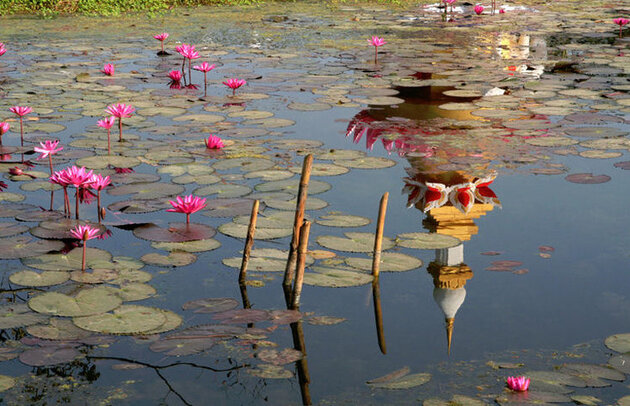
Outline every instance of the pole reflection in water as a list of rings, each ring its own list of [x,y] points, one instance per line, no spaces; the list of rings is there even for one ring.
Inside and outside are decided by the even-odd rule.
[[[387,353],[383,324],[380,293],[380,286],[379,277],[375,277],[372,283],[372,289],[374,308],[375,321],[378,340],[379,347],[382,353],[385,354]]]

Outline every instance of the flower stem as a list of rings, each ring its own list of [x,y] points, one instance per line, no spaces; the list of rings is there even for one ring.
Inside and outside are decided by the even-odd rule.
[[[186,216],[186,223],[189,224],[190,222],[190,213],[187,213]]]
[[[164,41],[161,41],[161,52],[163,55],[164,51]]]
[[[119,117],[119,142],[122,142],[122,117],[123,116]]]
[[[78,221],[79,217],[79,192],[80,188],[78,188],[76,189],[75,198],[75,208],[76,214],[75,212],[75,217]]]
[[[110,128],[108,128],[107,131],[108,148],[108,155],[112,154],[111,153],[111,149],[110,136]]]
[[[207,95],[207,72],[204,71],[204,97],[208,96]],[[1,144],[1,137],[0,139],[0,146]]]
[[[21,115],[20,117],[20,125],[21,141],[21,146],[24,146],[23,137],[23,119]]]
[[[100,190],[97,190],[97,208],[98,212],[97,212],[99,224],[100,224],[101,220],[101,203],[100,194]]]
[[[52,158],[51,154],[48,155],[49,159],[49,163],[51,176],[53,175],[53,171]]]
[[[84,240],[83,243],[83,251],[82,262],[82,266],[81,271],[84,272],[85,272],[86,266],[86,250],[87,240]]]
[[[378,47],[375,46],[375,64],[377,63],[378,53]]]

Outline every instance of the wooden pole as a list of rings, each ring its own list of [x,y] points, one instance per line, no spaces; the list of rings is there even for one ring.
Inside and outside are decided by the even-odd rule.
[[[304,159],[298,194],[293,229],[292,239],[290,245],[288,257],[284,275],[283,286],[288,287],[292,284],[294,276],[296,263],[296,257],[298,246],[298,241],[300,233],[300,228],[303,222],[305,208],[307,197],[308,185],[310,178],[313,158],[312,154],[308,154]]]
[[[379,278],[375,277],[372,281],[374,310],[378,341],[379,347],[382,353],[385,354],[387,353],[383,324],[383,323],[380,294],[380,287]]]
[[[373,258],[372,267],[372,274],[374,278],[378,278],[380,270],[381,253],[383,233],[386,210],[387,210],[388,196],[388,192],[385,192],[380,201],[380,204],[378,218],[376,232],[374,246]]]
[[[292,309],[298,309],[299,307],[302,288],[307,251],[308,241],[311,223],[308,221],[304,221],[300,229],[299,244],[297,256],[297,264],[295,282],[293,290],[291,305]]]
[[[242,262],[239,275],[239,284],[244,284],[246,279],[247,268],[250,256],[251,249],[253,245],[259,206],[259,200],[254,200],[252,208],[248,230],[243,254]]]

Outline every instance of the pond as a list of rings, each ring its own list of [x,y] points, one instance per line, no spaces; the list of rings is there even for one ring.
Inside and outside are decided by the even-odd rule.
[[[0,37],[8,52],[0,57],[0,119],[12,127],[1,139],[0,251],[3,267],[0,327],[0,387],[4,404],[232,405],[237,404],[397,404],[452,405],[572,403],[630,405],[627,386],[630,312],[628,256],[630,214],[624,197],[630,186],[630,93],[629,32],[622,39],[612,19],[624,14],[619,4],[574,2],[500,6],[505,12],[475,14],[471,5],[458,6],[445,18],[437,5],[419,5],[408,8],[327,3],[181,9],[149,18],[133,15],[108,18],[60,17],[50,20],[3,16]],[[313,156],[305,217],[311,223],[299,311],[288,309],[283,283],[304,160]],[[47,140],[58,140],[63,149],[51,156],[55,172],[76,164],[112,179],[100,193],[103,220],[95,197],[86,192],[76,203],[73,185],[68,188],[70,215],[65,214],[64,189],[49,181],[49,161],[33,150]],[[379,277],[372,277],[372,258],[380,200],[387,194]],[[253,201],[260,204],[245,284],[238,282]],[[205,197],[207,206],[191,214],[188,226],[181,212],[168,212],[177,196]],[[193,43],[202,61],[216,66],[206,74],[190,69],[174,47]],[[117,102],[135,108],[119,122],[114,119],[108,153],[108,131],[97,124]],[[80,223],[95,226],[100,235],[82,243],[69,232]],[[507,376],[531,377],[531,388],[522,394],[505,388]],[[20,118],[8,108],[28,105],[34,110],[22,117],[24,136],[20,140]],[[208,149],[204,143],[212,133],[222,139],[224,148]],[[234,91],[222,83],[231,77],[247,81]],[[387,42],[376,49],[367,41],[375,34]],[[163,53],[154,35],[168,31]],[[86,271],[81,270],[85,245]]]

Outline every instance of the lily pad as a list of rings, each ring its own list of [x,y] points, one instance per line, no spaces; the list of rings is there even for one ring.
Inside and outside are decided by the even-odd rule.
[[[417,373],[415,374],[406,375],[400,378],[393,380],[385,382],[373,383],[369,384],[371,387],[383,389],[407,389],[417,387],[425,384],[431,380],[431,374],[427,373]]]
[[[316,223],[324,226],[339,227],[359,227],[364,226],[370,224],[371,220],[365,217],[351,215],[337,214],[331,214],[327,215],[322,215],[319,219],[315,220]]]
[[[178,242],[152,242],[151,246],[156,249],[168,251],[181,251],[193,253],[198,252],[203,252],[215,250],[221,246],[221,243],[217,240],[212,238],[210,239],[198,240],[194,241]]]
[[[371,233],[352,232],[345,233],[346,238],[335,236],[321,236],[317,238],[317,243],[326,248],[334,250],[350,252],[372,252],[374,247],[375,234]],[[394,247],[395,243],[390,237],[383,237],[382,246],[382,250],[386,250]]]
[[[310,272],[306,272],[304,275],[304,284],[316,286],[337,288],[361,286],[371,283],[373,279],[372,275],[367,273],[351,271],[352,270],[324,267],[313,267]]]
[[[630,333],[623,334],[617,334],[607,337],[604,343],[608,348],[614,351],[621,353],[626,353],[630,352]]]
[[[33,325],[44,322],[49,319],[47,316],[33,312],[26,304],[18,303],[11,304],[6,304],[0,305],[0,329],[11,329]]]
[[[156,183],[128,184],[122,185],[106,189],[108,194],[114,196],[131,195],[131,199],[148,200],[161,198],[178,195],[184,192],[185,190],[184,186],[168,183],[154,182]]]
[[[342,317],[324,316],[312,316],[306,321],[310,324],[315,325],[333,325],[338,324],[347,320],[347,319]]]
[[[257,184],[254,189],[259,192],[288,192],[297,195],[299,191],[299,178],[285,180],[273,181]],[[326,182],[315,180],[310,180],[308,187],[308,195],[314,195],[325,192],[331,189],[332,186]]]
[[[28,304],[31,309],[39,313],[53,315],[70,317],[94,315],[106,312],[115,309],[123,303],[121,299],[114,290],[108,287],[96,287],[83,289],[74,297],[55,292],[48,292],[40,294],[30,299]]]
[[[408,248],[423,249],[440,249],[454,247],[462,243],[458,238],[443,234],[433,233],[427,233],[417,232],[415,233],[404,233],[397,236],[397,245]]]
[[[335,160],[334,163],[341,166],[350,168],[361,169],[381,169],[391,167],[396,165],[396,161],[387,158],[377,157],[364,157],[360,158],[340,160]]]
[[[149,348],[152,351],[164,354],[170,356],[184,356],[196,354],[212,348],[216,344],[217,340],[213,338],[174,338],[168,337],[166,338],[152,343]]]
[[[226,324],[255,323],[267,320],[269,320],[270,316],[268,311],[264,310],[254,309],[237,309],[233,310],[229,310],[213,314],[212,318]]]
[[[422,266],[423,262],[418,258],[406,254],[391,252],[386,252],[381,255],[380,271],[385,272],[401,272],[416,269]],[[350,266],[365,271],[371,271],[373,262],[371,258],[364,258],[350,257],[345,259],[345,263]]]
[[[70,275],[66,272],[51,271],[39,273],[29,270],[23,270],[10,275],[9,279],[12,283],[23,286],[38,287],[51,286],[63,283],[70,279]]]
[[[267,228],[257,227],[253,238],[260,240],[282,238],[292,235],[293,231],[292,228]],[[236,238],[246,238],[248,229],[248,225],[244,224],[238,224],[233,222],[229,222],[218,227],[218,231],[226,235]]]
[[[46,254],[23,259],[22,263],[27,266],[38,269],[48,271],[71,271],[81,269],[82,257],[82,248],[76,248],[66,254]],[[112,257],[110,253],[100,249],[88,247],[86,251],[86,264],[88,268],[93,264],[111,261]]]
[[[20,361],[26,365],[40,367],[61,364],[70,362],[84,355],[75,348],[66,346],[46,346],[27,350],[21,353],[19,357]]]
[[[77,327],[73,324],[71,320],[63,318],[54,317],[50,319],[49,325],[40,324],[27,327],[27,332],[31,335],[35,337],[47,340],[61,340],[66,341],[79,340],[90,336],[93,334]]]
[[[286,348],[281,351],[278,351],[274,349],[266,349],[259,351],[256,355],[257,358],[266,363],[274,365],[285,365],[299,360],[303,358],[304,356],[302,352],[291,348]]]
[[[133,229],[133,233],[136,237],[150,241],[157,242],[167,242],[171,243],[211,239],[216,234],[216,230],[208,225],[195,223],[169,223],[169,228],[164,228],[152,223],[149,223]]]
[[[42,240],[34,239],[29,236],[16,236],[0,239],[0,259],[18,259],[23,258],[25,259],[38,256],[51,251],[58,251],[64,247],[64,243],[60,241],[50,240]]]
[[[113,313],[106,313],[83,317],[73,317],[73,323],[84,330],[93,331],[108,334],[138,334],[158,328],[166,322],[166,318],[159,309],[144,306],[130,305],[122,305],[113,311]]]
[[[207,298],[205,299],[199,299],[187,302],[182,305],[182,309],[187,310],[194,310],[194,313],[209,313],[220,312],[233,309],[237,307],[239,303],[235,299],[229,298]]]
[[[260,378],[271,379],[288,379],[293,377],[293,373],[277,365],[261,364],[254,368],[250,368],[246,370],[249,374]]]
[[[155,253],[144,254],[141,258],[141,260],[148,264],[153,265],[167,267],[179,267],[188,265],[194,263],[198,257],[193,253],[173,251],[175,252],[170,252],[167,256]]]
[[[13,387],[16,383],[16,379],[12,377],[4,375],[0,375],[0,392],[3,392]]]
[[[596,184],[605,183],[611,180],[611,177],[607,175],[594,175],[591,173],[578,173],[574,174],[566,175],[565,180],[573,183],[584,184]]]

